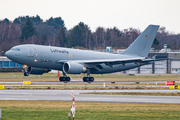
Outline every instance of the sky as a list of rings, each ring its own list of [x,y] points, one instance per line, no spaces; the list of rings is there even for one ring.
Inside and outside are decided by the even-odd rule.
[[[7,18],[12,21],[16,18],[20,16],[27,16],[25,15],[34,16],[39,15],[44,21],[52,17],[61,17],[64,21],[67,29],[71,29],[80,22],[83,22],[89,26],[92,31],[95,31],[97,27],[111,28],[116,27],[121,30],[126,29],[131,27],[139,29],[142,31],[150,24],[154,24],[166,27],[166,30],[172,33],[179,34],[180,32],[180,0],[0,0],[0,20]]]

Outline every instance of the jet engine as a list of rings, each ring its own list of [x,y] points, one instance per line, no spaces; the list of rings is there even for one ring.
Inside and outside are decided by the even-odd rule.
[[[65,64],[64,62],[63,68],[63,72],[70,74],[78,74],[85,73],[87,71],[86,67],[85,67],[80,64],[73,62],[66,62]]]
[[[52,70],[48,69],[39,68],[31,67],[27,66],[24,70],[24,76],[28,76],[29,74],[42,75],[43,73],[47,73]]]

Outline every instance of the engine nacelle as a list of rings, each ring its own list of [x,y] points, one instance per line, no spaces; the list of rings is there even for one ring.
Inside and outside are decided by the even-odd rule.
[[[78,74],[85,73],[87,70],[85,67],[80,64],[72,62],[66,62],[65,64],[64,62],[63,68],[63,72],[70,74]]]
[[[38,68],[32,67],[29,67],[25,68],[25,71],[23,71],[30,74],[41,75],[44,73],[47,73],[52,70],[48,69]]]

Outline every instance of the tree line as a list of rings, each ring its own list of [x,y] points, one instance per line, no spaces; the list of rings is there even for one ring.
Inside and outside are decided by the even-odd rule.
[[[72,28],[68,30],[65,25],[64,20],[60,17],[53,18],[53,17],[49,18],[48,20],[44,21],[38,15],[34,17],[26,16],[21,16],[17,18],[12,21],[6,18],[4,20],[0,20],[0,51],[2,55],[13,46],[21,44],[35,44],[46,45],[66,47],[72,48],[91,49],[93,50],[98,49],[105,49],[106,46],[111,46],[116,49],[123,49],[128,47],[138,36],[142,32],[138,29],[132,28],[121,30],[116,27],[111,28],[97,27],[93,33],[90,28],[86,23],[80,22]],[[158,32],[154,41],[153,46],[156,49],[161,49],[165,43],[169,48],[174,49],[180,49],[180,34],[174,34],[167,31],[165,27],[161,27]]]

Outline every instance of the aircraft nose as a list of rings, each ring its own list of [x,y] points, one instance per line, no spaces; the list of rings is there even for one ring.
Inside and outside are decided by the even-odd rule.
[[[6,56],[9,58],[12,56],[10,51],[8,51],[5,53],[5,57]]]

